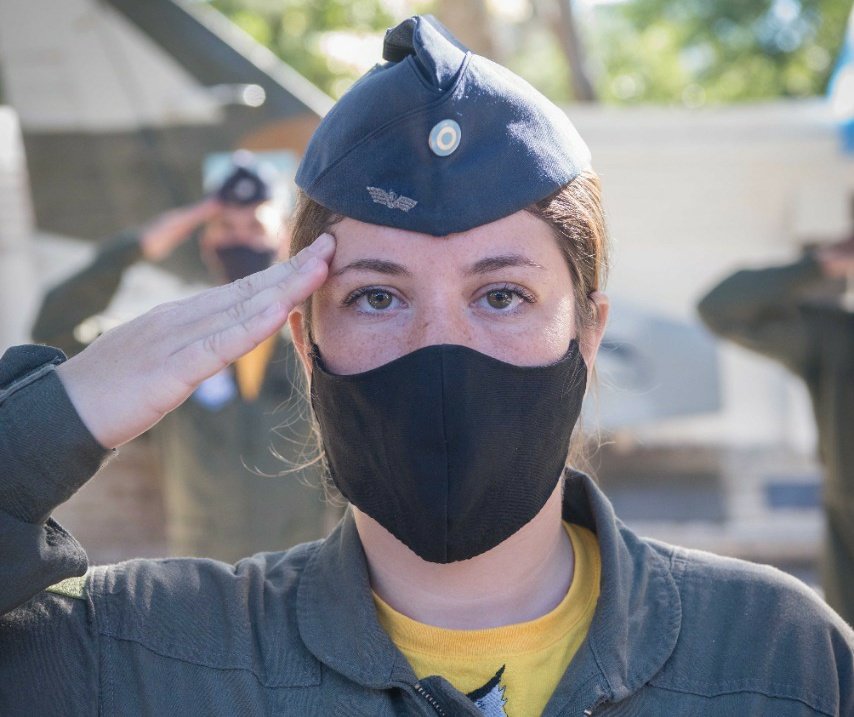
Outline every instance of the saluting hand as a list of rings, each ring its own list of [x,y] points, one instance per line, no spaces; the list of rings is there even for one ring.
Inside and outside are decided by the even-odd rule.
[[[158,262],[169,256],[180,244],[188,239],[196,228],[217,216],[222,210],[222,204],[215,198],[207,198],[197,203],[170,210],[158,216],[141,231],[139,240],[143,256],[149,261]]]
[[[83,351],[59,366],[57,371],[73,404],[90,432],[106,448],[117,447],[129,441],[157,423],[164,415],[181,404],[203,380],[213,375],[280,329],[293,309],[304,301],[325,281],[335,248],[334,237],[325,233],[293,258],[233,283],[206,291],[188,299],[164,304],[131,321],[106,332]]]

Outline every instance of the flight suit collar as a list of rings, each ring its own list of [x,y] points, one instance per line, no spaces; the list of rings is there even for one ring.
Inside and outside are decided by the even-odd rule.
[[[586,527],[596,533],[602,563],[600,595],[588,635],[551,698],[544,715],[561,713],[571,704],[580,714],[603,702],[619,702],[638,690],[660,671],[675,649],[682,623],[681,598],[670,568],[670,560],[623,525],[616,516],[609,500],[589,476],[570,470],[566,476],[563,507],[564,520]]]
[[[544,714],[565,709],[568,704],[578,705],[582,710],[603,701],[614,702],[624,699],[649,681],[661,669],[675,648],[681,625],[681,603],[667,558],[625,527],[616,517],[610,502],[588,476],[571,471],[567,474],[564,501],[564,519],[592,529],[598,537],[602,563],[600,596],[588,636],[557,688]],[[298,589],[297,618],[302,640],[315,657],[328,667],[363,686],[378,689],[416,681],[411,668],[379,624],[369,584],[367,564],[351,511],[347,511],[343,520],[307,563]]]
[[[378,622],[369,582],[367,564],[351,510],[348,509],[340,523],[307,563],[298,589],[297,602],[297,618],[301,636],[308,649],[324,664],[357,683],[367,687],[382,689],[401,681],[414,683],[416,679],[410,667]]]

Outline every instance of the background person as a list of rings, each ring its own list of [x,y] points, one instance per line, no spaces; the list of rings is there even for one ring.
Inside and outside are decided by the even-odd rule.
[[[107,333],[85,351],[59,365],[25,347],[11,353],[0,406],[0,491],[4,570],[19,579],[0,584],[0,662],[6,703],[42,707],[53,695],[32,685],[62,685],[65,711],[306,714],[489,715],[842,715],[854,710],[854,633],[805,585],[775,570],[642,539],[618,521],[608,500],[590,478],[565,467],[571,437],[607,318],[608,302],[602,293],[607,251],[599,189],[588,151],[565,115],[513,74],[461,48],[432,18],[415,17],[387,33],[384,59],[337,104],[315,134],[296,179],[304,193],[296,215],[291,259],[238,283],[154,311]],[[352,505],[328,539],[226,565],[206,560],[136,561],[92,570],[85,578],[38,591],[56,578],[83,573],[86,556],[48,516],[52,507],[89,476],[107,451],[142,432],[185,399],[195,385],[275,332],[287,318],[306,372],[332,478]],[[32,436],[53,436],[60,417],[66,430],[44,445]],[[122,402],[106,386],[122,386]]]
[[[162,472],[168,543],[171,554],[206,556],[230,562],[262,550],[271,550],[322,537],[334,509],[325,505],[315,468],[278,475],[310,459],[308,409],[303,396],[302,379],[287,330],[277,334],[201,384],[189,400],[151,431]],[[128,230],[102,246],[90,264],[48,292],[31,331],[35,340],[63,349],[71,357],[85,346],[74,336],[78,324],[106,309],[118,288],[124,271],[140,260],[162,263],[188,282],[220,283],[233,281],[269,266],[281,251],[287,237],[281,214],[271,198],[271,182],[247,153],[237,153],[235,163],[216,193],[197,204],[168,211],[140,230]]]
[[[818,430],[819,455],[826,469],[823,496],[826,518],[826,533],[822,563],[822,581],[827,602],[850,623],[854,623],[854,439],[854,305],[848,305],[845,292],[847,279],[854,285],[854,236],[843,241],[810,249],[797,261],[787,265],[738,271],[717,284],[699,301],[698,310],[703,320],[712,331],[746,348],[778,361],[804,380],[811,398]]]

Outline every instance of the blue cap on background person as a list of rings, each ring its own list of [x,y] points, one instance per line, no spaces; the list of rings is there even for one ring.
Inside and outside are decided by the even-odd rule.
[[[261,203],[272,198],[272,182],[252,153],[244,150],[236,152],[232,157],[233,167],[220,186],[215,195],[219,201],[225,204],[239,205],[243,206]]]
[[[432,16],[415,16],[386,32],[383,55],[386,62],[378,65],[357,81],[328,113],[312,137],[296,176],[296,183],[311,198],[334,212],[362,221],[440,236],[466,230],[502,218],[550,195],[590,166],[590,152],[563,111],[518,76],[485,58],[470,53]]]

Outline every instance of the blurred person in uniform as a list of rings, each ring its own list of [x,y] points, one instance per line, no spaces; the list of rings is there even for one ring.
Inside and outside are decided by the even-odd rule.
[[[698,304],[700,316],[712,331],[746,348],[778,361],[805,381],[810,394],[818,429],[819,453],[826,472],[823,497],[826,519],[825,543],[822,559],[822,579],[827,602],[850,623],[854,623],[854,240],[854,236],[842,241],[816,246],[806,250],[798,260],[787,265],[737,271],[716,285]]]
[[[164,497],[169,547],[171,554],[203,556],[231,562],[260,551],[278,549],[324,536],[328,510],[313,469],[287,470],[305,463],[310,430],[302,380],[289,335],[285,329],[201,384],[188,401],[151,431],[164,478]],[[268,267],[286,246],[282,214],[272,197],[271,178],[249,153],[239,152],[233,157],[233,167],[215,194],[195,204],[165,212],[143,228],[127,230],[102,245],[90,264],[46,293],[33,328],[33,339],[60,348],[72,357],[86,347],[77,327],[106,309],[118,289],[125,270],[143,260],[159,264],[188,283],[227,283]]]

